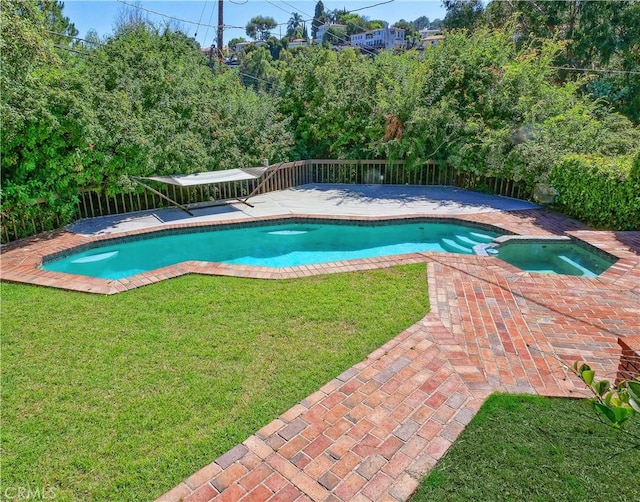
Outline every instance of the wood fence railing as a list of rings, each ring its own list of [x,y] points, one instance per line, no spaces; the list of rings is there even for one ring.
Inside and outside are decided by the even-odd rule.
[[[528,199],[530,194],[525,191],[525,185],[511,180],[478,176],[471,173],[458,171],[442,161],[431,161],[419,168],[406,169],[404,161],[364,160],[304,160],[272,165],[278,170],[260,188],[257,194],[281,190],[311,183],[360,184],[402,184],[435,186],[439,185],[454,186],[512,197]],[[132,190],[113,195],[107,195],[101,190],[87,189],[80,192],[75,219],[91,218],[166,207],[168,203],[159,196],[135,186]],[[150,181],[149,185],[167,197],[183,205],[200,205],[247,196],[259,186],[260,180],[239,181],[192,187],[179,187]],[[46,218],[31,217],[27,219],[3,218],[1,237],[3,243],[61,227],[60,218],[50,216]]]

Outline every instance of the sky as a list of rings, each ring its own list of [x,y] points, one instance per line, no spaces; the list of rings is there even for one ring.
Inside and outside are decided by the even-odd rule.
[[[152,22],[160,24],[171,19],[162,15],[180,18],[182,30],[189,36],[194,36],[201,46],[211,46],[216,36],[218,5],[217,0],[161,0],[151,1],[141,0],[64,0],[64,13],[75,25],[79,32],[79,37],[84,37],[89,30],[95,30],[100,37],[111,35],[116,20],[123,9],[131,8],[125,4],[137,5],[146,10],[141,10]],[[273,0],[224,0],[224,24],[231,27],[225,29],[224,36],[225,45],[230,39],[237,37],[248,38],[244,28],[251,18],[258,15],[273,17],[281,25],[275,28],[272,33],[277,36],[285,34],[287,23],[293,12],[301,14],[304,19],[312,19],[317,1]],[[410,21],[424,15],[431,20],[438,18],[443,19],[446,12],[439,0],[344,0],[340,1],[322,0],[326,10],[340,9],[344,8],[350,11],[360,9],[357,13],[370,19],[380,19],[392,24],[402,19]]]

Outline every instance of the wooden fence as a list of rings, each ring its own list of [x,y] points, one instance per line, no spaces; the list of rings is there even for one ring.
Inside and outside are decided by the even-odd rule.
[[[407,169],[403,161],[365,160],[304,160],[273,165],[276,171],[259,189],[256,194],[271,192],[311,183],[368,184],[400,184],[438,186],[453,186],[511,197],[528,199],[530,195],[523,184],[504,179],[478,176],[471,173],[457,171],[443,161],[430,161],[420,168]],[[107,195],[99,189],[86,189],[80,193],[75,218],[79,219],[119,214],[137,211],[157,209],[170,206],[167,201],[137,185],[131,190],[113,195]],[[182,205],[202,205],[247,196],[259,186],[260,180],[246,180],[191,187],[179,187],[150,181],[149,186]],[[50,215],[45,218],[2,219],[2,242],[6,243],[17,239],[61,227],[60,217]]]

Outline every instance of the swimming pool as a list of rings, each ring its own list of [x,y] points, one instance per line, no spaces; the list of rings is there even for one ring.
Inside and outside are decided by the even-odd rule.
[[[135,239],[127,238],[115,239],[45,258],[42,268],[46,270],[116,280],[189,260],[279,268],[428,251],[473,254],[474,246],[488,243],[503,234],[482,228],[448,221],[392,221],[370,222],[316,221],[311,220],[297,221],[289,220],[275,223],[256,222],[251,225],[235,225],[176,230],[144,234]]]

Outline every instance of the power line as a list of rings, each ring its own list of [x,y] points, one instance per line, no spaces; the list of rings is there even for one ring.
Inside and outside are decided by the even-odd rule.
[[[175,20],[184,23],[197,26],[205,26],[209,28],[216,28],[217,30],[217,25],[204,24],[200,24],[196,22],[172,16],[156,11],[143,7],[139,5],[129,3],[124,0],[117,0],[118,2],[133,8],[141,10],[160,16],[164,18]],[[243,29],[245,27],[228,25],[224,25],[223,28],[226,29]]]
[[[387,0],[376,4],[360,8],[351,10],[346,13],[351,13],[359,11],[368,9],[382,5],[383,5],[394,2],[396,0]]]
[[[59,45],[54,44],[54,47],[70,52],[76,53],[87,57],[91,57],[92,55],[91,53],[83,51],[81,51],[67,47]]]
[[[271,82],[260,78],[253,75],[248,74],[238,71],[239,75],[245,77],[258,81],[271,86],[274,87],[278,88],[281,86],[276,82]]]
[[[290,12],[272,2],[268,0],[266,0],[266,4],[267,3],[280,10],[287,13],[287,14],[291,14]],[[302,12],[301,10],[300,12]]]
[[[369,9],[382,5],[392,3],[396,0],[388,0],[371,5],[347,11],[342,11],[345,13],[351,13]],[[281,0],[281,2],[307,16],[311,15],[301,10],[290,4],[286,0]],[[267,2],[270,3],[272,2]],[[285,9],[280,9],[283,10]]]
[[[216,11],[217,1],[219,0],[217,0],[213,2],[210,16],[209,21],[209,25],[212,21],[214,13]],[[205,44],[208,37],[209,27],[207,27],[204,38]]]
[[[212,25],[210,19],[209,24],[201,23],[202,15],[201,13],[200,20],[197,22],[180,18],[162,13],[139,5],[130,3],[124,0],[116,0],[119,2],[132,8],[137,9],[165,18],[196,26],[196,31],[202,26],[209,28],[218,28],[218,25]],[[349,11],[344,11],[348,13],[365,10],[378,6],[394,2],[396,0],[386,0],[386,1],[363,7]],[[313,17],[289,4],[283,0],[284,3],[290,6],[299,12],[310,18],[302,20],[306,23],[313,20]],[[239,29],[243,30],[247,27],[228,25],[223,25],[223,29]],[[289,14],[290,12],[276,5],[270,1],[265,0],[271,5]],[[336,36],[337,39],[343,42],[348,42],[350,41],[342,37]],[[361,47],[362,51],[374,53],[369,48]],[[284,26],[288,25],[288,22],[276,24],[276,26]],[[244,5],[248,0],[243,3],[231,2],[239,5]]]
[[[288,14],[292,14],[292,13],[280,7],[272,2],[268,0],[264,0],[274,7],[279,9]],[[279,23],[275,25],[277,26],[284,26],[290,24],[287,22],[283,22],[285,23]],[[306,14],[298,9],[297,9],[294,6],[294,10],[297,10],[302,13],[308,16],[308,14]],[[303,19],[304,22],[307,22],[313,20],[311,19]],[[282,2],[285,3],[287,2]]]
[[[297,8],[291,4],[290,4],[284,0],[281,0],[281,2],[290,7],[294,9],[295,10],[299,10],[299,12],[308,16],[309,16],[309,14],[304,12],[301,10]]]
[[[94,41],[90,41],[79,37],[73,36],[66,34],[49,30],[44,30],[48,33],[61,36],[66,38],[70,38],[83,41],[94,45],[104,45],[106,44],[100,42]]]
[[[171,19],[185,23],[193,25],[199,26],[199,23],[167,15],[163,13],[159,12],[143,7],[140,5],[130,3],[123,0],[117,0],[118,2],[133,8],[147,12],[166,18]]]
[[[204,14],[208,0],[205,0],[203,8],[200,16],[194,37],[197,37],[198,32],[202,18]]]

